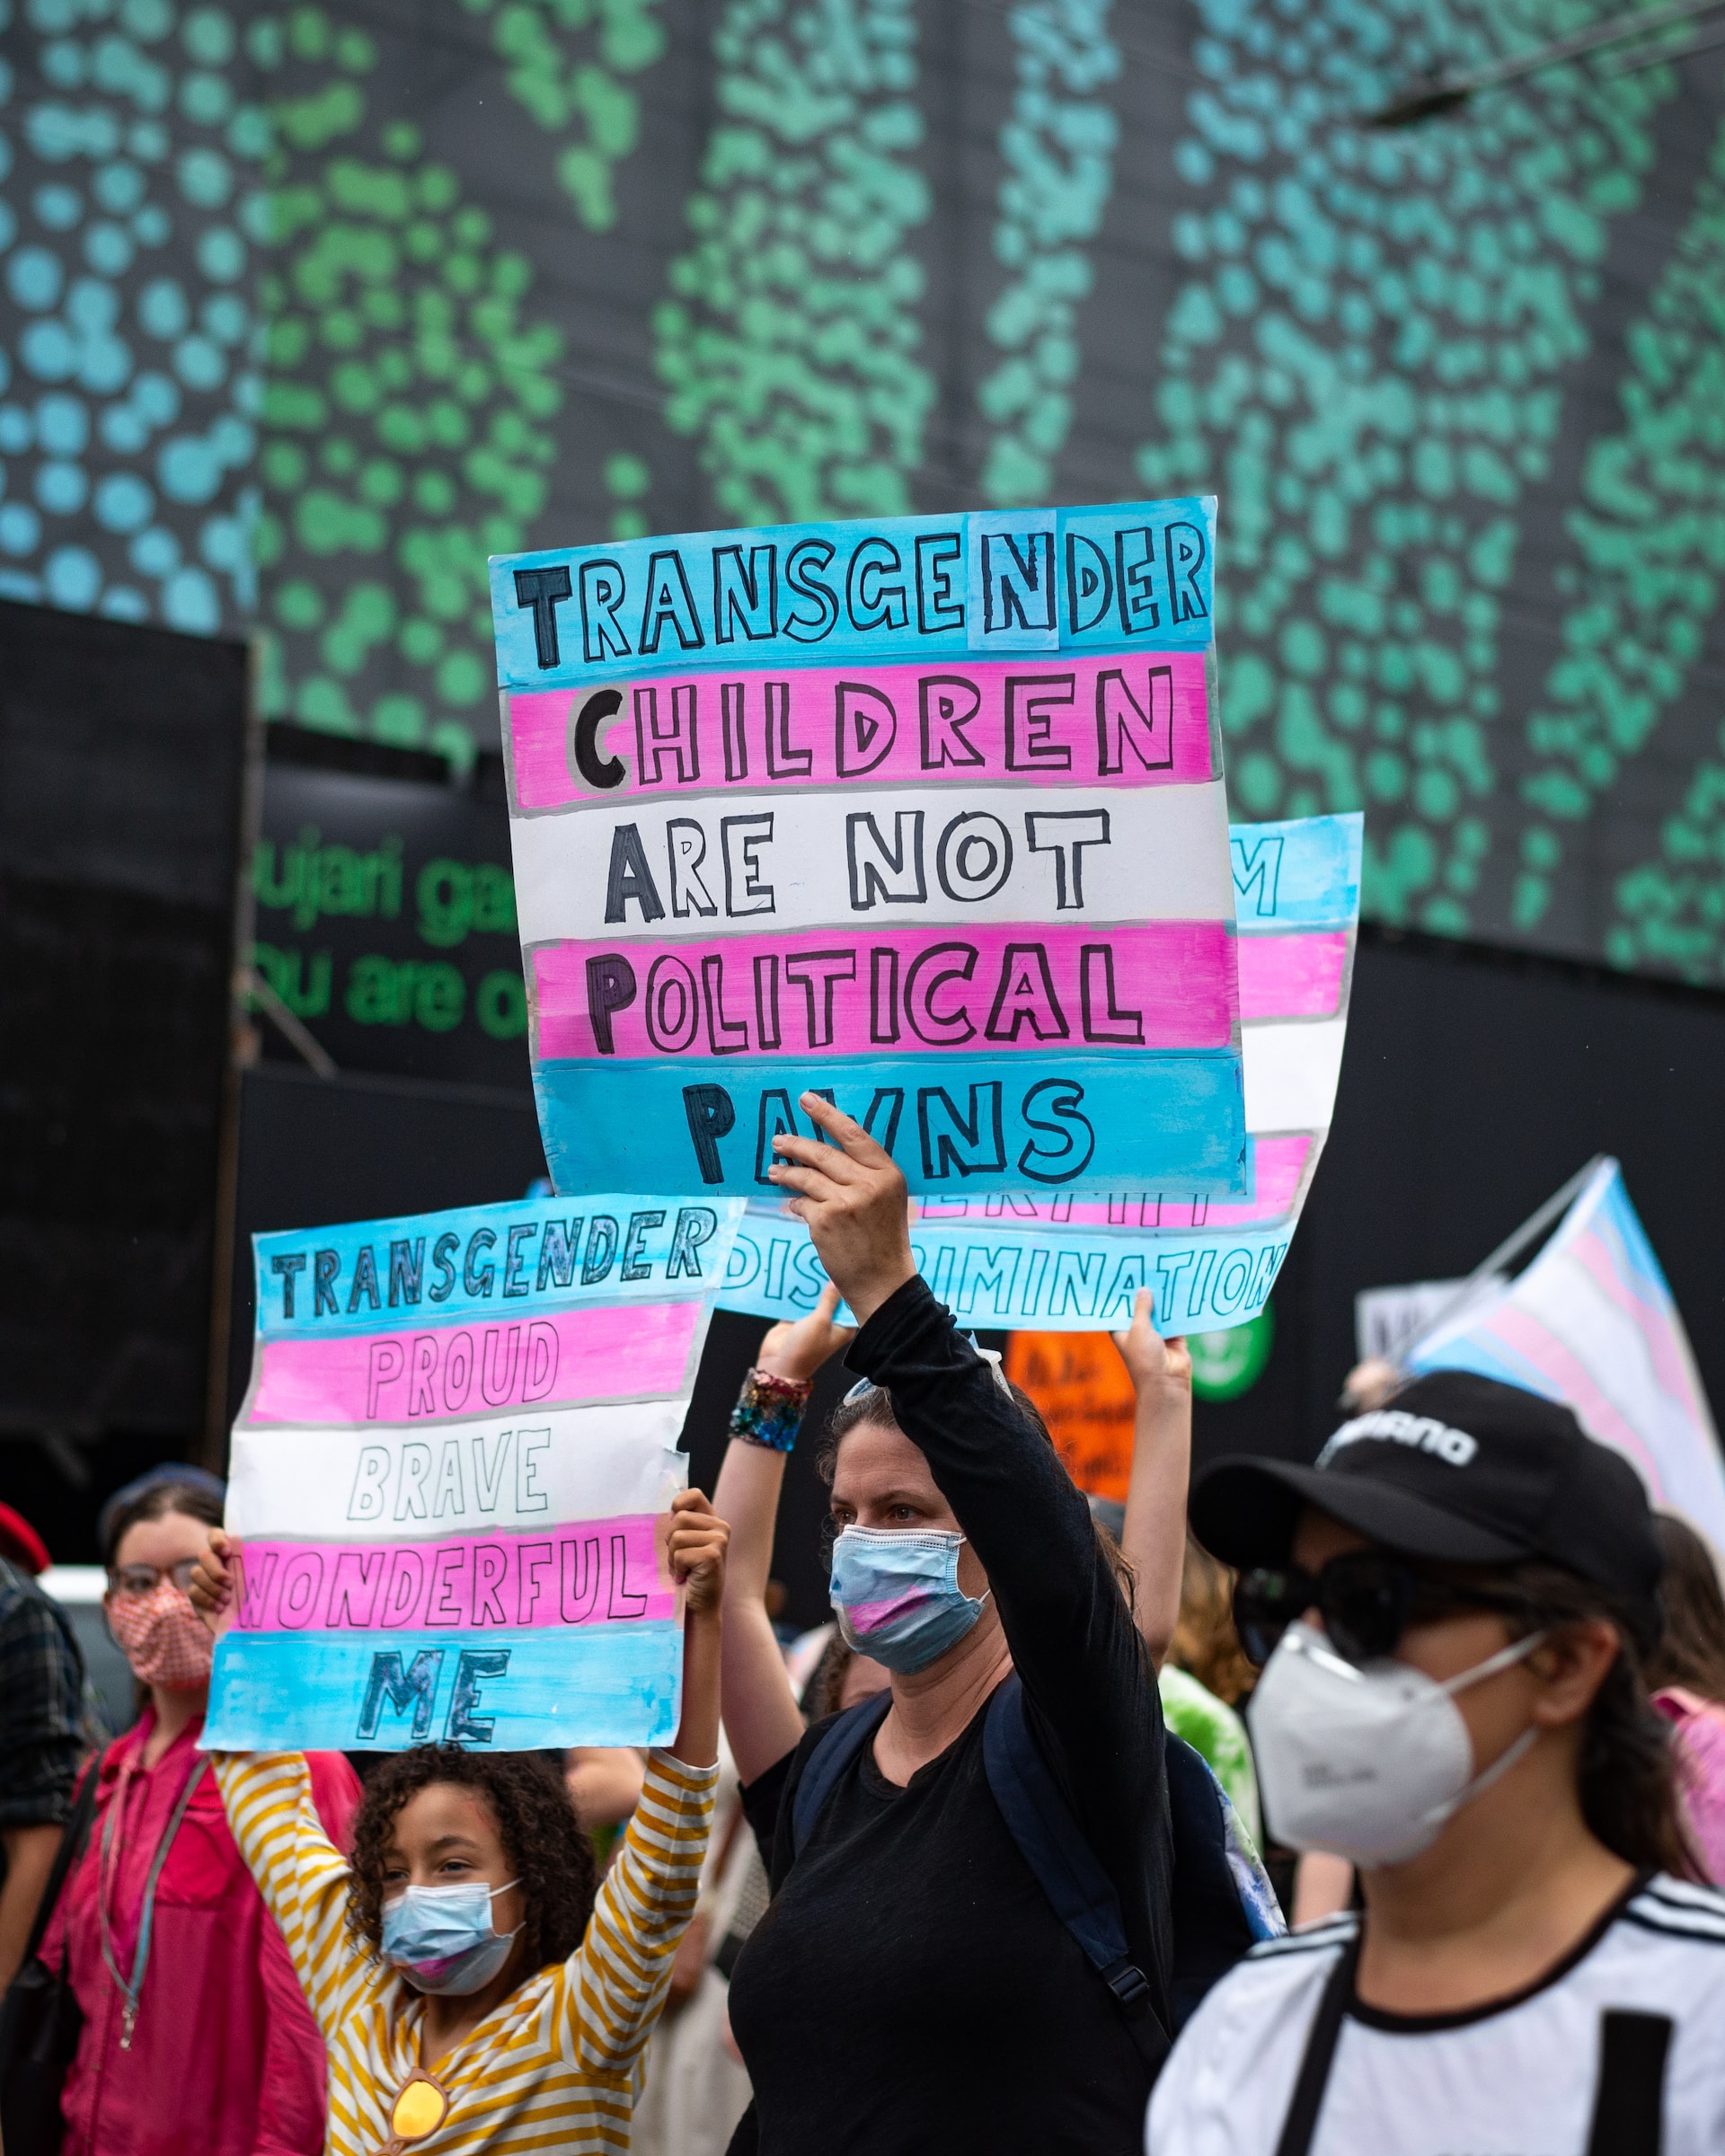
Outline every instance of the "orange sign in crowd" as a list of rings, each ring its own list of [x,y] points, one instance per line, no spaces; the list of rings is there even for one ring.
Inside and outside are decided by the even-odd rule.
[[[1006,1372],[1035,1401],[1075,1481],[1089,1494],[1125,1502],[1131,1461],[1135,1404],[1133,1386],[1114,1339],[1106,1332],[1065,1333],[1021,1331],[1011,1334],[1004,1358]]]

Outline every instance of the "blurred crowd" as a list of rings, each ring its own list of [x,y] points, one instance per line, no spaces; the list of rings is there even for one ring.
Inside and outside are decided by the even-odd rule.
[[[909,1265],[901,1180],[880,1148],[832,1110],[831,1144],[781,1140],[782,1162],[834,1283],[805,1319],[768,1330],[739,1399],[715,1489],[678,1498],[667,1558],[688,1607],[682,1726],[667,1748],[495,1755],[432,1745],[385,1755],[213,1754],[199,1748],[217,1628],[233,1590],[216,1476],[169,1462],[113,1494],[99,1520],[105,1620],[137,1685],[128,1726],[105,1729],[68,1615],[40,1584],[49,1557],[30,1523],[0,1506],[0,2115],[6,2156],[301,2156],[589,2146],[659,2156],[1024,2149],[1195,2156],[1539,2151],[1542,2156],[1696,2156],[1725,2146],[1725,1608],[1716,1553],[1561,1404],[1469,1374],[1356,1370],[1320,1460],[1227,1459],[1190,1483],[1191,1390],[1184,1344],[1157,1333],[1148,1294],[1118,1340],[1137,1402],[1128,1499],[1086,1499],[1066,1472],[1035,1404],[952,1321]],[[786,1633],[771,1568],[785,1472],[818,1372],[836,1356],[856,1381],[815,1442],[830,1498],[831,1621]]]

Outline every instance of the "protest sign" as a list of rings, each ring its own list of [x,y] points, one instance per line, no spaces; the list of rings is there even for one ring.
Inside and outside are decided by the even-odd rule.
[[[1158,1323],[1170,1331],[1214,1332],[1252,1321],[1263,1309],[1288,1247],[1328,1131],[1340,1068],[1358,910],[1363,819],[1357,814],[1233,827],[1230,846],[1239,923],[1239,959],[1252,1196],[1240,1201],[1130,1188],[1090,1197],[1020,1188],[974,1199],[922,1199],[912,1233],[916,1261],[936,1293],[961,1319],[982,1327],[1076,1331],[1129,1324],[1137,1287],[1154,1290]],[[774,1200],[751,1200],[733,1248],[720,1305],[767,1317],[797,1317],[811,1308],[826,1277],[805,1230]]]
[[[1568,1403],[1591,1435],[1624,1454],[1641,1472],[1653,1504],[1680,1512],[1725,1553],[1725,1481],[1717,1434],[1681,1318],[1656,1256],[1628,1197],[1618,1162],[1600,1161],[1538,1257],[1515,1280],[1475,1283],[1462,1309],[1414,1344],[1403,1359],[1411,1372],[1465,1368]]]
[[[855,1116],[894,1153],[916,1192],[1163,1188],[1227,1197],[1247,1191],[1233,897],[1211,658],[1214,502],[1188,500],[784,527],[636,541],[493,560],[491,579],[535,1080],[548,1161],[561,1191],[624,1180],[668,1188],[766,1189],[774,1134],[809,1127],[795,1102],[811,1086]]]
[[[205,1742],[209,1748],[394,1748],[441,1738],[501,1748],[659,1743],[675,1731],[682,1637],[663,1553],[665,1514],[687,1470],[677,1445],[741,1202],[601,1195],[575,1206],[544,1199],[254,1237],[257,1322],[252,1377],[234,1432],[226,1523],[241,1544],[241,1593],[217,1649]]]

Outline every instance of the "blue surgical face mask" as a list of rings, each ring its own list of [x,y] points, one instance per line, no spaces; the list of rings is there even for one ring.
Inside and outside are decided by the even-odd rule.
[[[493,1889],[482,1881],[442,1886],[409,1885],[383,1906],[381,1950],[385,1960],[403,1972],[420,1993],[464,1997],[482,1989],[503,1966],[518,1932],[496,1933],[492,1925],[491,1900],[516,1882]]]
[[[958,1554],[965,1538],[960,1533],[934,1531],[880,1531],[845,1526],[835,1542],[830,1596],[842,1636],[853,1649],[898,1674],[913,1674],[929,1666],[965,1637],[980,1618],[987,1595],[974,1600],[962,1593],[957,1580]]]

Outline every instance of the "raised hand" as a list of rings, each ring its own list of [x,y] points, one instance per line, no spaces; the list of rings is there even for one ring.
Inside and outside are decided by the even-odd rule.
[[[916,1270],[909,1241],[905,1178],[888,1153],[853,1119],[815,1092],[802,1093],[800,1107],[832,1141],[830,1144],[784,1133],[773,1141],[778,1156],[768,1173],[777,1186],[795,1193],[786,1209],[804,1221],[829,1277],[862,1324]]]
[[[1183,1336],[1163,1338],[1154,1328],[1154,1295],[1148,1288],[1140,1288],[1136,1294],[1133,1321],[1129,1329],[1111,1334],[1124,1359],[1140,1401],[1153,1391],[1190,1394],[1193,1365]]]
[[[855,1328],[834,1322],[841,1299],[838,1288],[830,1283],[823,1288],[813,1311],[797,1321],[781,1321],[771,1327],[765,1336],[756,1358],[756,1366],[777,1377],[799,1383],[808,1382],[834,1354],[842,1352],[855,1336]]]
[[[726,1553],[730,1532],[728,1524],[718,1516],[703,1492],[692,1489],[680,1491],[673,1498],[667,1554],[672,1578],[687,1590],[686,1611],[698,1617],[718,1612],[722,1599]]]

